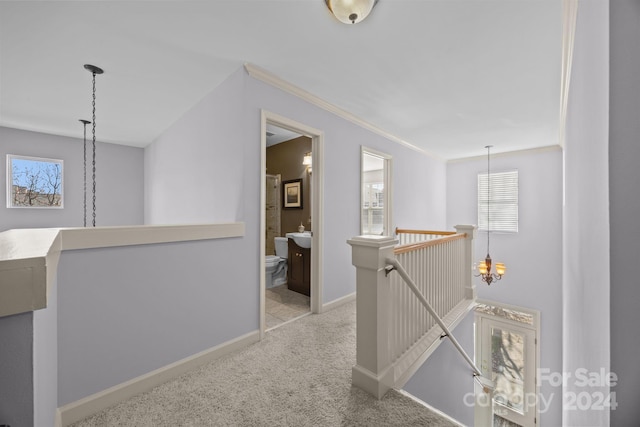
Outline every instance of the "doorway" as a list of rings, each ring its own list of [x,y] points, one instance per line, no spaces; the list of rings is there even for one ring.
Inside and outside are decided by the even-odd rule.
[[[299,291],[292,291],[288,285],[266,289],[269,279],[266,274],[267,258],[274,255],[268,252],[267,237],[276,235],[274,230],[269,230],[268,224],[270,212],[269,206],[273,207],[273,190],[269,198],[268,183],[277,181],[280,187],[277,191],[279,196],[278,207],[289,222],[295,217],[295,227],[288,223],[279,231],[280,237],[287,237],[286,242],[291,249],[291,242],[300,243],[301,247],[293,246],[295,253],[289,250],[287,267],[291,263],[295,268],[298,264],[291,262],[292,255],[298,255],[295,261],[305,260],[304,264],[308,270],[308,294],[309,308],[306,312],[317,313],[322,312],[322,235],[323,219],[321,214],[323,198],[322,178],[323,174],[323,132],[273,113],[263,110],[261,116],[261,200],[260,241],[260,331],[262,339],[267,330],[271,329],[274,319],[267,312],[267,306],[274,308],[274,299],[290,298],[298,299]],[[310,150],[300,154],[295,166],[303,168],[301,174],[292,179],[282,176],[278,178],[269,178],[267,174],[274,175],[279,171],[267,170],[267,150],[269,129],[310,140],[311,144]],[[298,232],[299,227],[304,231],[294,240],[290,232]],[[291,316],[291,310],[287,309],[285,316]],[[308,206],[303,210],[305,206],[304,200],[308,200]]]

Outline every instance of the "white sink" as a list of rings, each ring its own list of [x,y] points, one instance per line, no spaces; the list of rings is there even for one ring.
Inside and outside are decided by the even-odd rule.
[[[311,248],[311,236],[310,232],[304,232],[302,233],[296,232],[292,233],[287,233],[286,232],[285,237],[295,240],[293,241],[299,246],[303,248]]]

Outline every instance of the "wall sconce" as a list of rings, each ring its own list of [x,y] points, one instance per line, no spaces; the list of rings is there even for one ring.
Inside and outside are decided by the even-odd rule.
[[[343,23],[348,24],[354,24],[360,22],[366,18],[379,0],[325,0],[326,5],[334,16]]]
[[[307,166],[308,171],[311,175],[312,169],[312,156],[311,152],[309,152],[304,155],[302,164],[306,166]]]

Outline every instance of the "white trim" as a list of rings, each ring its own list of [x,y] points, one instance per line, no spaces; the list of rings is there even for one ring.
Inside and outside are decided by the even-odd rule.
[[[233,352],[239,350],[259,341],[259,332],[255,331],[239,337],[175,362],[153,371],[104,390],[58,408],[57,418],[60,417],[60,425],[67,426],[107,408],[175,378],[187,372]]]
[[[449,415],[437,409],[408,392],[403,389],[396,390],[401,394],[407,397],[424,406],[428,409],[441,417],[446,419],[452,423],[460,427],[465,427],[465,425]]]
[[[298,97],[311,104],[321,108],[361,127],[399,144],[438,160],[443,160],[443,159],[423,149],[387,132],[347,111],[340,108],[308,92],[303,89],[288,82],[261,68],[253,64],[245,63],[244,67],[250,77],[254,78]],[[314,171],[316,166],[316,159],[314,156]]]
[[[578,7],[579,2],[575,0],[562,0],[563,11],[562,16],[562,33],[561,76],[559,127],[559,142],[560,146],[564,147],[566,138],[566,128],[570,86],[573,57],[575,42],[575,37],[577,21]]]
[[[485,305],[502,307],[514,311],[518,311],[527,314],[531,315],[533,318],[533,325],[528,325],[524,323],[514,322],[515,325],[518,325],[531,328],[532,329],[540,330],[540,317],[541,313],[539,310],[520,306],[513,305],[492,300],[481,299],[477,299],[475,302],[476,305]],[[510,320],[506,319],[503,319],[505,322]]]
[[[563,151],[563,148],[559,145],[553,145],[549,146],[526,149],[502,152],[496,153],[492,152],[491,155],[492,158],[497,158],[508,157],[516,155],[528,155],[547,152],[559,151]],[[460,163],[469,161],[473,161],[482,160],[486,161],[486,154],[482,155],[460,158],[446,160],[446,164],[455,163]]]
[[[0,233],[0,317],[41,309],[47,306],[48,288],[56,276],[59,253],[65,250],[86,249],[205,240],[224,238],[241,237],[245,236],[245,223],[141,226],[115,227],[73,228],[27,229],[10,230]]]
[[[166,243],[192,241],[236,237],[242,237],[245,233],[245,226],[243,222],[232,223],[189,225],[159,225],[151,226],[107,227],[61,229],[62,243],[62,250],[71,250],[136,245]]]
[[[267,113],[261,109],[260,130],[260,186],[260,221],[259,226],[260,230],[259,237],[259,324],[260,340],[264,339],[266,328],[266,314],[265,310],[266,302],[266,282],[265,273],[266,265],[265,261],[266,253],[266,164],[266,151]]]
[[[391,236],[395,235],[395,232],[392,226],[393,224],[393,158],[390,154],[362,145],[361,148],[361,168],[360,172],[361,180],[361,184],[360,189],[361,193],[360,198],[361,202],[360,211],[360,233],[363,233],[362,215],[363,191],[363,183],[364,155],[368,154],[379,157],[384,161],[384,175],[383,179],[384,189],[384,235]]]
[[[343,305],[351,302],[356,300],[356,293],[354,292],[325,304],[323,304],[322,309],[323,313],[337,308]]]
[[[7,154],[6,157],[6,193],[7,209],[64,209],[64,204],[65,183],[64,180],[64,160],[21,155]],[[13,186],[13,166],[12,159],[44,163],[59,164],[61,168],[60,171],[60,205],[56,206],[39,205],[37,206],[14,206],[12,202]]]
[[[540,389],[536,376],[541,362],[540,339],[541,312],[538,310],[499,302],[490,300],[478,299],[475,304],[494,306],[531,315],[533,319],[532,325],[501,317],[495,316],[479,311],[475,311],[474,316],[474,344],[475,360],[481,359],[482,347],[482,339],[477,335],[481,335],[482,319],[489,321],[494,321],[518,329],[527,330],[532,332],[534,336],[534,353],[535,361],[533,385],[535,395],[539,397]],[[534,410],[534,419],[538,421],[534,425],[540,425],[540,405],[536,404]]]
[[[280,327],[296,321],[312,314],[311,312],[306,312],[302,314],[293,318],[287,320],[272,327],[268,328],[265,332],[267,332],[271,331]]]

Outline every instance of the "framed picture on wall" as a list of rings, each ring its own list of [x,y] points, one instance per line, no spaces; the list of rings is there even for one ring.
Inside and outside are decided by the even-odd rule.
[[[302,186],[302,179],[296,179],[294,180],[283,181],[283,209],[303,209]]]

